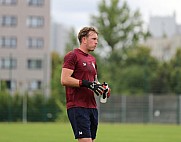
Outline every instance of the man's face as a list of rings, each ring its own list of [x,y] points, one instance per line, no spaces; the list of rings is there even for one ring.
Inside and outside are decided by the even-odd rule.
[[[97,33],[90,31],[87,37],[85,37],[85,43],[88,51],[94,51],[98,43],[98,37]]]

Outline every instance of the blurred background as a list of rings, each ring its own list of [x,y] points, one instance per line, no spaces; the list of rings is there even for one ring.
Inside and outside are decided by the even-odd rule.
[[[99,32],[99,45],[93,54],[97,59],[99,74],[99,82],[107,81],[111,89],[111,96],[106,104],[99,103],[99,97],[97,100],[101,122],[140,123],[167,123],[180,124],[181,122],[181,53],[181,10],[179,7],[179,2],[175,0],[158,0],[154,2],[150,0],[145,1],[141,0],[137,1],[131,0],[78,0],[74,1],[70,0],[0,0],[0,122],[46,122],[67,121],[65,102],[65,92],[63,87],[60,83],[60,73],[64,55],[69,51],[75,48],[79,47],[77,36],[78,31],[84,26],[92,26],[97,28]]]

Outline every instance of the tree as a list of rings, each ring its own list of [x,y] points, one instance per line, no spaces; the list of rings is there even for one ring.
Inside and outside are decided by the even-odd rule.
[[[52,78],[51,83],[52,94],[56,99],[60,99],[60,100],[65,103],[65,91],[63,87],[60,83],[60,82],[61,66],[63,62],[63,60],[59,55],[57,52],[52,52],[51,56],[52,60],[52,71],[51,80]]]
[[[65,53],[66,51],[66,53],[77,47],[78,47],[78,42],[77,37],[75,31],[75,30],[76,29],[72,28],[69,33],[69,37],[70,37],[69,41],[66,45]]]
[[[92,15],[91,18],[91,24],[97,28],[98,28],[100,35],[101,39],[103,39],[111,49],[113,51],[117,48],[123,48],[123,49],[129,46],[134,45],[142,38],[146,38],[148,35],[148,33],[144,32],[142,26],[143,23],[141,19],[141,15],[139,11],[139,10],[132,12],[131,11],[127,3],[128,2],[123,2],[121,8],[119,5],[119,0],[112,0],[110,1],[102,0],[103,1],[98,5],[99,13],[96,17],[96,15]],[[103,40],[102,43],[103,45]]]
[[[181,50],[179,47],[175,55],[171,60],[170,63],[171,69],[170,73],[171,71],[171,78],[170,76],[171,80],[170,78],[172,92],[173,92],[180,95],[181,93],[181,61],[180,63],[181,59]]]
[[[64,121],[65,120],[65,116],[66,108],[65,103],[66,99],[65,98],[66,94],[65,96],[65,91],[64,87],[60,84],[61,66],[62,67],[63,60],[59,55],[58,53],[54,52],[52,54],[52,80],[51,84],[52,90],[52,95],[50,99],[51,99],[49,103],[51,103],[48,105],[51,105],[53,101],[55,105],[56,104],[58,110],[55,110],[54,108],[54,112],[51,112],[55,114],[57,113],[55,112],[60,112],[60,114],[56,117],[57,121],[58,119],[62,119],[62,117]]]
[[[153,77],[155,69],[156,71],[158,64],[158,63],[156,59],[150,55],[150,51],[147,47],[137,46],[135,48],[126,50],[126,54],[123,56],[118,56],[121,54],[115,53],[114,52],[114,56],[111,56],[110,60],[111,62],[108,70],[112,69],[111,78],[111,82],[113,89],[114,92],[119,93],[125,93],[129,94],[138,93],[150,93],[151,91],[151,81]],[[111,61],[115,60],[115,62]]]
[[[152,71],[154,71],[154,75],[151,82],[151,91],[152,93],[161,95],[163,94],[167,94],[171,92],[170,81],[170,69],[168,63],[164,62],[163,63],[159,63],[161,64],[156,68],[157,69]]]
[[[124,56],[121,51],[117,50],[113,51],[109,58],[101,59],[97,58],[99,59],[98,66],[99,71],[101,71],[99,76],[101,81],[106,81],[108,82],[113,94],[133,94],[137,93],[141,94],[146,93],[151,93],[152,82],[154,75],[157,70],[159,63],[156,59],[150,55],[150,49],[146,47],[142,46],[137,46],[135,47],[126,49]]]
[[[97,28],[99,32],[100,45],[103,49],[108,48],[110,52],[106,57],[101,59],[100,62],[101,66],[99,67],[100,73],[101,80],[106,80],[110,85],[113,93],[119,93],[148,92],[150,91],[150,82],[152,75],[152,70],[149,69],[154,67],[152,64],[156,65],[157,63],[155,59],[150,56],[150,52],[148,49],[140,47],[138,48],[137,46],[140,40],[143,40],[149,36],[149,32],[144,32],[143,26],[142,28],[143,22],[139,10],[131,11],[127,3],[127,2],[120,3],[120,0],[112,0],[110,1],[102,0],[98,7],[99,12],[98,15],[91,15],[91,24]],[[100,53],[104,52],[106,50],[102,50]],[[147,86],[144,85],[147,84]]]

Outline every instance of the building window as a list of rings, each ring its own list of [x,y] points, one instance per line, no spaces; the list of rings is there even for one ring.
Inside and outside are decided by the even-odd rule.
[[[12,80],[1,80],[1,83],[5,84],[5,87],[9,90],[16,90],[17,86],[17,85],[16,81]]]
[[[16,5],[17,4],[17,0],[0,0],[0,5]]]
[[[29,16],[27,20],[27,23],[28,27],[37,28],[45,26],[44,25],[44,18],[41,16]]]
[[[14,16],[13,16],[4,15],[0,17],[0,25],[3,26],[10,26],[8,27],[12,26],[16,26],[17,24],[17,18]]]
[[[27,0],[28,4],[28,5],[33,6],[43,6],[44,4],[44,0]]]
[[[16,48],[17,46],[17,38],[15,37],[0,37],[0,47],[5,48]]]
[[[38,80],[34,80],[30,82],[29,81],[28,88],[31,90],[38,90],[42,88],[42,82]]]
[[[0,61],[0,68],[3,69],[15,69],[17,66],[17,60],[13,58],[1,58]]]
[[[33,48],[38,49],[39,48],[43,48],[44,44],[44,42],[43,38],[28,38],[27,43],[28,48]]]
[[[28,69],[41,69],[42,67],[42,60],[38,59],[28,59]]]

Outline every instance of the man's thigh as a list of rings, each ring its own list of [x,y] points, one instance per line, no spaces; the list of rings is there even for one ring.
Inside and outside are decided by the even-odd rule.
[[[76,139],[87,138],[95,139],[97,130],[98,120],[98,116],[97,109],[92,109],[82,108],[76,107],[78,108],[72,108],[67,110],[68,116],[69,119],[74,133],[74,135]]]

